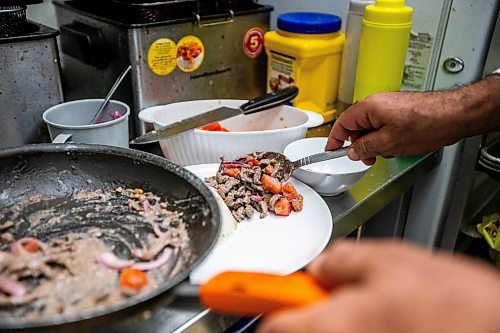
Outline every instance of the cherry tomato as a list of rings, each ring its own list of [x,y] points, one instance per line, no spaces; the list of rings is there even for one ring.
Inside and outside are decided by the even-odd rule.
[[[276,215],[285,216],[286,216],[290,215],[292,208],[291,210],[291,205],[288,199],[284,198],[280,198],[276,203],[274,208],[275,212]]]
[[[148,277],[145,273],[140,270],[132,268],[125,268],[120,274],[119,283],[122,288],[128,288],[136,290],[136,291],[141,289],[148,284]]]
[[[222,127],[221,127],[220,123],[216,122],[214,123],[213,123],[206,125],[200,128],[203,130],[212,131],[217,131],[221,130]]]
[[[231,132],[226,128],[222,127],[220,123],[219,122],[215,122],[204,126],[200,128],[201,130],[212,131],[229,132]]]
[[[268,175],[271,175],[272,174],[274,170],[273,166],[269,165],[267,166],[263,169],[263,172]]]
[[[248,157],[246,160],[246,163],[251,164],[253,166],[258,166],[260,164],[258,160],[257,159],[252,157]]]
[[[238,178],[240,172],[239,168],[233,167],[224,167],[223,175],[224,174],[234,178]]]
[[[27,252],[34,253],[39,251],[40,249],[38,245],[34,240],[26,239],[23,241],[22,241],[21,245]]]
[[[296,198],[291,199],[291,204],[294,211],[298,211],[302,210],[303,206],[303,196],[300,194],[298,194]]]
[[[294,186],[289,182],[287,182],[282,185],[283,190],[283,194],[288,200],[294,199],[298,197],[298,193]]]
[[[282,190],[282,187],[280,181],[276,178],[270,176],[266,174],[263,174],[261,180],[262,184],[265,191],[271,192],[276,194],[280,194]]]

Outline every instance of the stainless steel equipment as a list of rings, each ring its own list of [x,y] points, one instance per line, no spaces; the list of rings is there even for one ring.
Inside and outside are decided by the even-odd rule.
[[[136,122],[131,134],[139,135],[147,132],[143,124],[138,121],[137,115],[140,110],[152,106],[186,100],[221,98],[247,99],[265,92],[266,59],[263,50],[263,35],[269,28],[269,17],[273,7],[256,3],[252,0],[212,0],[208,1],[180,0],[149,2],[118,0],[75,0],[71,1],[55,1],[56,14],[61,33],[61,56],[65,78],[65,91],[68,99],[86,98],[104,95],[124,67],[132,65],[131,79],[124,81],[114,97],[129,104],[135,116],[132,120]]]
[[[62,89],[60,79],[60,69],[56,38],[58,31],[26,20],[26,5],[42,2],[37,0],[25,1],[11,1],[7,0],[0,3],[0,136],[0,148],[10,147],[30,143],[48,142],[49,138],[47,130],[42,118],[42,112],[63,100]]]

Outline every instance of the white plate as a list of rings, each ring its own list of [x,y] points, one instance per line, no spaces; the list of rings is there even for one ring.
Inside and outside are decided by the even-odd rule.
[[[308,186],[295,179],[289,180],[304,198],[304,206],[301,212],[293,212],[287,217],[281,217],[269,214],[261,220],[257,213],[250,219],[240,222],[237,227],[223,242],[219,242],[209,255],[191,273],[189,281],[193,284],[201,284],[217,274],[229,270],[258,272],[279,274],[283,275],[292,273],[304,267],[322,251],[328,243],[332,232],[332,219],[330,210],[322,198]],[[219,164],[203,164],[185,167],[202,179],[216,174]],[[223,213],[228,214],[224,209]]]

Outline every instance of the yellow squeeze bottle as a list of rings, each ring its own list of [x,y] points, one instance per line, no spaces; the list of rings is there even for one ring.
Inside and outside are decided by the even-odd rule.
[[[411,28],[411,22],[413,9],[405,4],[404,0],[376,0],[374,4],[366,6],[361,32],[353,101],[354,103],[374,93],[400,90],[403,76],[405,59],[408,47]]]
[[[299,95],[293,100],[293,105],[299,108],[317,112],[323,116],[326,123],[334,120],[335,104],[338,92],[338,84],[342,52],[345,36],[340,30],[341,26],[341,17],[331,14],[308,12],[282,13],[277,20],[278,31],[266,32],[264,42],[268,59],[267,88],[268,92],[279,90],[291,85],[296,85],[299,89]]]

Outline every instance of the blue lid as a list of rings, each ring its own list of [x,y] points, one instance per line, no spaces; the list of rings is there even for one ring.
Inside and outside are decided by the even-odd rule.
[[[289,13],[285,13],[278,16],[277,23],[278,29],[294,33],[311,34],[315,34],[330,33],[339,31],[341,27],[341,19],[338,15],[310,12],[291,12]]]

